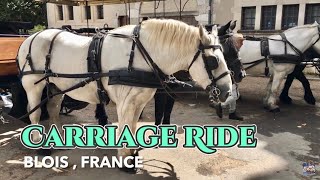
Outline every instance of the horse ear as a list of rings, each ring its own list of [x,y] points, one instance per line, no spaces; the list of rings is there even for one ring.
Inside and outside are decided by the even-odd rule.
[[[206,31],[202,25],[200,25],[199,28],[200,39],[203,44],[209,44],[210,43],[210,39]]]
[[[232,32],[234,30],[236,26],[237,20],[235,21],[233,21],[230,26],[229,28]]]
[[[212,27],[212,31],[211,34],[215,35],[213,36],[218,36],[218,29],[217,25],[215,25]]]
[[[218,35],[221,36],[225,35],[226,33],[227,35],[227,31],[230,27],[230,25],[232,21],[230,21],[225,25],[220,27],[218,31]]]

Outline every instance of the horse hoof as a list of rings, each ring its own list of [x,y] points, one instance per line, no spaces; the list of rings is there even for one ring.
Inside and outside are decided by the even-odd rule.
[[[136,168],[132,168],[122,167],[123,168],[119,168],[119,170],[129,174],[136,174],[137,170]]]
[[[280,112],[280,108],[278,107],[279,108],[271,109],[270,112],[275,113],[279,113]]]
[[[39,149],[38,151],[37,149],[37,154],[41,156],[50,156],[52,153],[53,152],[49,149]]]
[[[315,105],[316,101],[314,97],[312,96],[304,96],[305,101],[309,104],[314,105]]]
[[[210,103],[209,106],[213,108],[215,108],[217,116],[220,118],[224,117],[223,116],[223,112],[221,103]]]
[[[291,105],[292,103],[292,99],[288,96],[280,95],[279,99],[281,99],[279,100],[285,104]]]
[[[109,121],[104,119],[104,120],[99,119],[99,121],[98,119],[99,125],[103,126],[107,125],[111,125],[113,123]]]

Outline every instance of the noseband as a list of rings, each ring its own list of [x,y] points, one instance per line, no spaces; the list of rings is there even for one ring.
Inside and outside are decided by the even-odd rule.
[[[205,54],[205,50],[207,49],[211,49],[215,50],[220,49],[222,52],[223,50],[221,45],[208,45],[206,46],[204,45],[200,42],[198,49],[191,63],[188,68],[188,72],[194,63],[198,58],[201,52],[202,56],[202,58],[205,65],[205,68],[209,77],[210,81],[211,79],[211,84],[205,89],[207,90],[211,90],[214,86],[216,89],[216,82],[218,81],[229,74],[231,73],[228,71],[223,73],[219,76],[215,78],[212,73],[212,70],[217,69],[220,60],[215,56],[206,56]]]

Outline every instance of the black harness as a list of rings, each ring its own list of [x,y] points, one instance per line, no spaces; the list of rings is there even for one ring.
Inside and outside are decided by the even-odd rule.
[[[34,39],[42,32],[39,32],[33,37],[29,46],[29,51],[26,58],[27,59],[21,70],[19,66],[20,77],[32,74],[42,74],[46,75],[35,83],[35,84],[39,83],[45,79],[48,88],[50,84],[49,79],[50,77],[73,78],[79,78],[84,80],[65,90],[50,94],[48,90],[46,98],[38,105],[31,110],[25,115],[19,118],[20,119],[27,117],[43,105],[51,98],[57,95],[64,94],[84,86],[91,82],[96,81],[97,83],[100,102],[109,100],[100,78],[109,77],[109,85],[115,84],[130,85],[139,84],[134,86],[156,88],[163,87],[169,95],[171,90],[166,83],[167,76],[157,65],[152,59],[140,41],[139,37],[140,25],[137,25],[134,29],[132,36],[121,34],[112,33],[98,34],[94,36],[89,47],[87,60],[88,66],[88,73],[76,74],[71,74],[55,73],[50,69],[51,55],[54,43],[59,34],[66,31],[61,31],[54,35],[53,39],[51,41],[45,64],[45,70],[35,70],[32,60],[31,53],[32,46]],[[101,72],[101,55],[104,38],[107,35],[119,38],[127,38],[133,41],[127,70],[112,70],[106,73]],[[215,45],[205,46],[200,43],[198,50],[189,66],[188,71],[202,52],[202,55],[207,73],[212,82],[206,89],[211,93],[215,93],[213,90],[217,91],[216,82],[229,74],[229,71],[222,74],[215,79],[211,72],[218,67],[219,60],[215,57],[206,57],[204,51],[206,49],[222,49],[221,45]],[[136,47],[152,70],[152,72],[147,72],[133,69],[134,57],[134,51]],[[27,63],[29,64],[31,71],[24,71]],[[18,57],[17,60],[17,65],[18,64]],[[154,82],[156,83],[149,83]]]
[[[91,72],[99,74],[102,73],[101,62],[101,56],[103,44],[105,37],[103,34],[99,33],[95,34],[97,35],[94,35],[90,44],[88,52],[87,64],[88,68],[88,72]],[[105,102],[108,104],[110,100],[105,89],[104,88],[102,83],[101,78],[100,78],[96,80],[97,84],[97,92],[99,97],[100,103],[101,104]]]
[[[268,69],[268,59],[272,59],[274,63],[287,63],[296,64],[296,65],[300,64],[306,59],[304,53],[297,48],[289,41],[284,33],[281,33],[280,36],[281,36],[281,40],[277,39],[273,39],[265,37],[259,38],[247,36],[246,39],[250,41],[260,41],[261,53],[261,55],[265,57],[265,58],[252,62],[248,63],[242,63],[245,65],[250,65],[249,67],[245,68],[245,70],[249,69],[263,62],[267,63],[266,64],[266,69],[265,73],[266,77],[269,73]],[[284,54],[282,55],[271,55],[269,49],[269,40],[277,41],[281,41],[284,42]],[[296,54],[297,55],[288,54],[287,45],[289,45],[293,50]],[[318,27],[318,33],[319,37],[318,38],[311,46],[312,48],[320,39],[320,24]]]

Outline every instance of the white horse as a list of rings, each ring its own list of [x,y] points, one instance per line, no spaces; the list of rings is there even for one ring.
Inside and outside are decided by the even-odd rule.
[[[206,70],[205,63],[210,57],[215,57],[219,59],[218,68],[213,71],[213,77],[218,77],[228,70],[222,51],[219,49],[208,48],[203,51],[203,57],[201,54],[192,62],[196,53],[198,52],[200,43],[208,47],[215,45],[220,45],[216,26],[210,35],[206,32],[202,26],[197,28],[175,20],[159,20],[151,19],[142,23],[139,38],[143,45],[154,61],[165,74],[169,75],[181,70],[189,70],[191,76],[203,89],[207,88],[212,82]],[[50,68],[53,72],[58,73],[76,74],[87,73],[87,54],[91,38],[80,36],[67,32],[63,32],[57,36],[53,47]],[[127,124],[135,133],[137,121],[142,110],[156,92],[156,88],[147,88],[119,85],[108,85],[108,77],[103,77],[102,83],[110,98],[116,105],[120,131]],[[120,38],[107,35],[103,44],[102,58],[102,72],[108,72],[114,70],[127,68],[129,56],[132,44],[132,39]],[[49,46],[52,39],[60,30],[47,30],[42,32],[34,39],[31,51],[31,56],[35,70],[44,70],[45,66],[45,57],[48,52]],[[40,103],[42,91],[46,85],[45,80],[37,84],[34,83],[45,76],[42,74],[30,74],[22,76],[22,83],[27,95],[30,109],[32,109]],[[65,93],[72,98],[94,104],[100,103],[97,92],[97,82],[91,82],[85,86],[69,92]],[[62,96],[57,96],[49,100],[47,106],[50,117],[50,123],[60,125],[59,118],[59,113]],[[59,90],[64,90],[74,85],[83,80],[83,79],[49,77],[49,81],[55,85]],[[222,96],[226,96],[231,90],[232,82],[229,74],[220,79],[216,83],[217,87],[221,90]],[[18,55],[19,66],[22,67],[26,62],[26,58],[33,35],[25,40],[21,46]],[[147,64],[136,47],[133,68],[151,72],[151,68]],[[109,33],[121,34],[131,36],[135,26],[130,25],[115,29]],[[40,118],[41,110],[39,109],[29,116],[32,124],[38,124]],[[134,151],[129,149],[120,149],[117,154],[124,157],[132,155]],[[34,134],[33,139],[37,141],[40,137],[39,134]],[[31,69],[28,62],[24,71],[30,71]]]
[[[280,111],[277,101],[279,88],[285,76],[289,74],[293,71],[296,64],[288,63],[274,63],[272,59],[268,59],[268,64],[270,68],[270,80],[267,87],[267,94],[263,100],[264,106],[272,112],[276,112]],[[284,33],[288,41],[292,43],[296,48],[302,52],[304,52],[313,45],[319,40],[320,33],[319,24],[315,22],[314,24],[310,25],[305,25],[288,29]],[[260,41],[255,41],[245,40],[243,45],[240,50],[240,54],[242,63],[251,63],[264,58],[261,54]],[[285,47],[285,44],[281,39],[282,39],[280,35],[273,35],[268,37],[270,55],[285,55],[285,48],[287,49],[287,54],[292,55],[298,55],[289,44]],[[265,66],[264,62],[259,65],[248,70],[248,73],[253,74],[260,74],[265,71],[260,68]],[[246,68],[250,65],[245,65]]]

